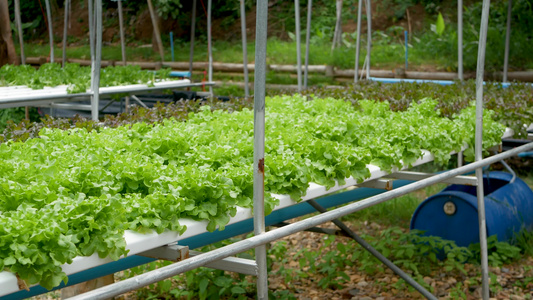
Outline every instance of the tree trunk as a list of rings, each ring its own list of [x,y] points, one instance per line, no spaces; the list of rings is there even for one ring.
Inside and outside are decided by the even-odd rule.
[[[18,60],[13,41],[12,36],[9,15],[8,0],[0,0],[0,66],[7,64],[17,64]]]
[[[340,47],[342,40],[342,12],[343,0],[336,0],[336,24],[335,29],[332,46],[332,50],[338,47]]]

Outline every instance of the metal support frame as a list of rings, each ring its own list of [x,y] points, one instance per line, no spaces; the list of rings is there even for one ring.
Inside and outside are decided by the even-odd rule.
[[[95,47],[95,55],[92,59],[91,68],[91,87],[90,92],[92,93],[91,98],[91,115],[93,121],[98,121],[99,117],[99,110],[98,112],[100,95],[99,89],[100,79],[101,62],[102,52],[102,0],[94,0],[93,11],[91,12],[95,15],[89,15],[89,19],[94,18],[94,24],[96,28],[92,31],[97,35],[92,39],[95,41],[94,49]],[[93,0],[89,0],[90,4]]]
[[[356,45],[355,64],[354,83],[358,83],[359,73],[359,65],[360,51],[360,47],[361,41],[360,43],[361,33],[361,29],[362,9],[362,5],[364,0],[358,0],[357,22],[357,30]]]
[[[126,53],[125,39],[124,28],[122,0],[117,0],[117,4],[119,19],[119,25],[120,37],[121,47],[122,61],[125,67],[127,62]]]
[[[339,229],[335,229],[318,227],[312,227],[305,230],[306,232],[310,232],[324,234],[337,236],[341,236],[350,237],[345,232]],[[282,227],[290,225],[292,223],[285,222],[281,222],[276,224],[274,224],[270,226],[278,227]]]
[[[211,82],[213,81],[213,65],[212,44],[212,0],[208,0],[207,15],[207,25],[208,47],[208,81]],[[209,91],[211,95],[211,99],[213,96],[213,90],[212,86],[209,86]]]
[[[15,0],[14,3],[15,8],[14,10],[16,26],[17,26],[18,35],[20,47],[21,64],[25,65],[26,61],[24,47],[24,43],[22,25],[21,21],[20,8],[20,0]]]
[[[195,31],[196,19],[196,12],[197,0],[193,0],[192,4],[191,25],[190,45],[189,64],[189,72],[191,80],[192,81],[193,64],[194,50]]]
[[[309,44],[311,40],[311,15],[313,12],[313,0],[307,0],[307,25],[305,29],[305,60],[304,81],[304,89],[307,90],[307,80],[309,76]]]
[[[95,58],[95,40],[94,31],[95,33],[94,26],[94,0],[88,0],[88,16],[89,34],[90,54],[91,58],[91,62],[93,62]],[[92,91],[92,87],[91,85],[91,89]]]
[[[358,184],[359,187],[376,188],[378,189],[391,190],[393,189],[393,180],[389,179],[373,179],[375,180],[368,181]]]
[[[266,64],[267,38],[268,10],[268,1],[257,1],[256,16],[256,41],[255,64],[254,89],[254,144],[253,167],[253,191],[254,231],[255,237],[261,237],[265,235],[264,179],[265,128]],[[263,300],[268,298],[268,280],[266,258],[266,242],[255,246],[256,263],[258,267],[257,286],[257,298]]]
[[[70,4],[71,0],[65,0],[64,15],[64,22],[63,35],[62,56],[62,67],[64,68],[66,63],[67,57],[66,53],[67,45],[68,26],[69,18]]]
[[[297,65],[297,72],[298,92],[300,93],[302,90],[302,75],[301,54],[301,42],[300,21],[300,9],[299,0],[294,0],[295,10],[295,31],[296,43]]]
[[[308,0],[307,20],[306,27],[306,46],[305,59],[304,80],[304,89],[307,90],[308,86],[308,76],[309,60],[310,38],[311,22],[312,12],[312,0]]]
[[[511,29],[512,7],[512,0],[508,0],[508,1],[507,24],[505,44],[504,61],[503,78],[502,82],[508,82],[508,65],[509,59],[510,43]]]
[[[392,178],[410,180],[418,180],[433,176],[433,174],[427,173],[407,171],[399,171],[386,176]],[[477,186],[478,182],[477,178],[472,176],[458,176],[442,181],[442,183],[457,184],[464,185]]]
[[[463,151],[461,151],[457,153],[457,166],[459,167],[463,166],[464,162],[464,155]]]
[[[125,44],[124,23],[123,13],[122,0],[117,0],[117,6],[119,18],[119,25],[120,37],[121,47],[122,61],[124,66],[126,66],[127,65],[126,48]],[[127,113],[129,112],[130,100],[129,96],[125,96],[125,112]]]
[[[71,298],[76,300],[87,299],[103,299],[119,295],[162,280],[205,265],[212,262],[237,254],[293,234],[366,208],[395,198],[426,187],[450,178],[473,171],[479,168],[533,149],[533,142],[485,159],[477,161],[459,168],[453,169],[405,186],[329,211],[265,233],[237,242],[191,258],[186,261],[180,262],[124,280],[108,286]],[[265,270],[258,263],[259,273]]]
[[[483,0],[478,53],[476,79],[476,116],[475,139],[475,160],[478,162],[483,160],[482,152],[483,148],[483,84],[485,57],[490,5],[490,0]],[[480,167],[475,170],[478,181],[477,190],[478,214],[481,255],[482,279],[482,294],[484,300],[489,300],[488,254],[487,243],[487,236],[483,179],[483,169]]]
[[[458,14],[457,12],[458,18],[458,71],[458,79],[461,81],[465,80],[464,79],[463,68],[463,2],[462,0],[458,0],[457,4]]]
[[[245,6],[245,2],[244,0],[240,0],[240,7],[241,29],[242,37],[243,59],[243,65],[244,85],[245,97],[247,98],[250,96],[249,91],[249,83],[248,66],[247,43],[246,17]]]
[[[371,0],[367,0],[367,4],[366,8],[367,14],[367,46],[366,67],[366,80],[369,80],[370,78],[371,51],[372,39],[372,29],[371,31],[372,25],[371,4]]]
[[[428,291],[406,273],[389,260],[373,247],[363,239],[355,233],[346,225],[338,219],[334,219],[330,221],[332,222],[351,238],[361,245],[364,249],[370,253],[379,260],[390,269],[412,286],[424,296],[428,299],[432,299],[436,300],[437,298]],[[328,211],[314,200],[308,200],[307,203],[309,204],[319,212],[321,213],[325,213]]]
[[[161,259],[176,262],[181,261],[203,254],[203,252],[189,250],[189,246],[171,245],[156,248],[137,254],[138,255],[156,259]],[[227,258],[205,265],[204,267],[243,274],[256,276],[258,273],[258,269],[256,264],[253,260],[234,257],[227,257]]]
[[[140,105],[145,108],[147,108],[149,107],[145,104],[139,99],[134,95],[129,96]]]
[[[53,63],[54,61],[54,50],[53,31],[53,27],[51,13],[50,0],[45,0],[46,12],[47,16],[48,28],[49,33],[50,51],[50,62]]]

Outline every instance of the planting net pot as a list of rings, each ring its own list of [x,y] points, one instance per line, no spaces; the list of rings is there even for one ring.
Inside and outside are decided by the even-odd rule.
[[[451,185],[439,193],[428,198],[417,207],[411,219],[410,229],[422,230],[426,236],[437,236],[447,240],[455,241],[457,245],[466,247],[472,243],[479,243],[478,208],[476,186]],[[498,241],[511,241],[515,234],[524,228],[533,229],[533,192],[528,185],[518,178],[511,182],[513,176],[509,173],[499,172],[491,172],[483,177],[484,186],[487,236],[497,235]]]

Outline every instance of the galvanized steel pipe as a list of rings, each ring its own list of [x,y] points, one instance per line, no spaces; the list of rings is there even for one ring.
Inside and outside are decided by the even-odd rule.
[[[359,67],[360,47],[361,26],[362,10],[362,5],[364,0],[358,0],[357,22],[357,30],[356,45],[355,66],[354,82],[356,83],[358,81],[359,73]]]
[[[265,131],[265,118],[266,74],[267,31],[268,17],[268,1],[264,0],[258,0],[256,14],[256,40],[254,90],[254,144],[253,167],[253,191],[254,231],[255,237],[262,237],[265,233],[264,183],[264,175]],[[255,255],[258,268],[257,285],[257,299],[268,299],[268,281],[266,257],[266,243],[256,244]]]
[[[245,97],[248,98],[249,96],[249,83],[248,68],[247,45],[247,39],[246,18],[245,5],[244,0],[240,0],[241,30],[242,37],[243,57],[243,61],[244,83]]]
[[[47,17],[49,35],[50,49],[50,62],[53,63],[54,61],[54,51],[53,32],[53,27],[51,13],[50,2],[49,0],[45,0],[46,11]]]
[[[512,7],[512,0],[508,0],[508,4],[507,23],[507,27],[505,43],[504,63],[503,78],[503,82],[508,82],[508,65],[509,59],[510,43],[511,29]]]
[[[299,0],[294,0],[295,10],[295,32],[296,42],[297,64],[297,74],[298,88],[298,92],[302,92],[302,75],[301,54],[301,44],[300,23],[300,9]]]
[[[483,0],[480,34],[478,46],[478,53],[476,79],[476,117],[475,140],[475,161],[482,161],[483,141],[483,86],[484,69],[486,49],[486,44],[489,16],[490,0]],[[481,167],[476,169],[475,173],[478,180],[477,191],[478,214],[481,255],[482,279],[482,294],[484,300],[489,300],[488,258],[486,221],[484,195],[483,176],[483,171]]]
[[[309,57],[310,37],[311,22],[312,12],[312,0],[308,0],[307,22],[306,27],[306,46],[305,59],[304,80],[304,88],[306,91],[308,87]]]

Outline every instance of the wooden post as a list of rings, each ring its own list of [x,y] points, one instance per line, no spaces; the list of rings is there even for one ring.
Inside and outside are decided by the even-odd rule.
[[[61,298],[64,299],[78,295],[110,284],[114,283],[114,275],[110,274],[96,279],[91,280],[68,287],[61,289]]]
[[[150,13],[153,27],[156,40],[161,59],[161,62],[165,61],[164,60],[164,51],[159,28],[157,20],[157,17],[151,0],[147,0]]]

